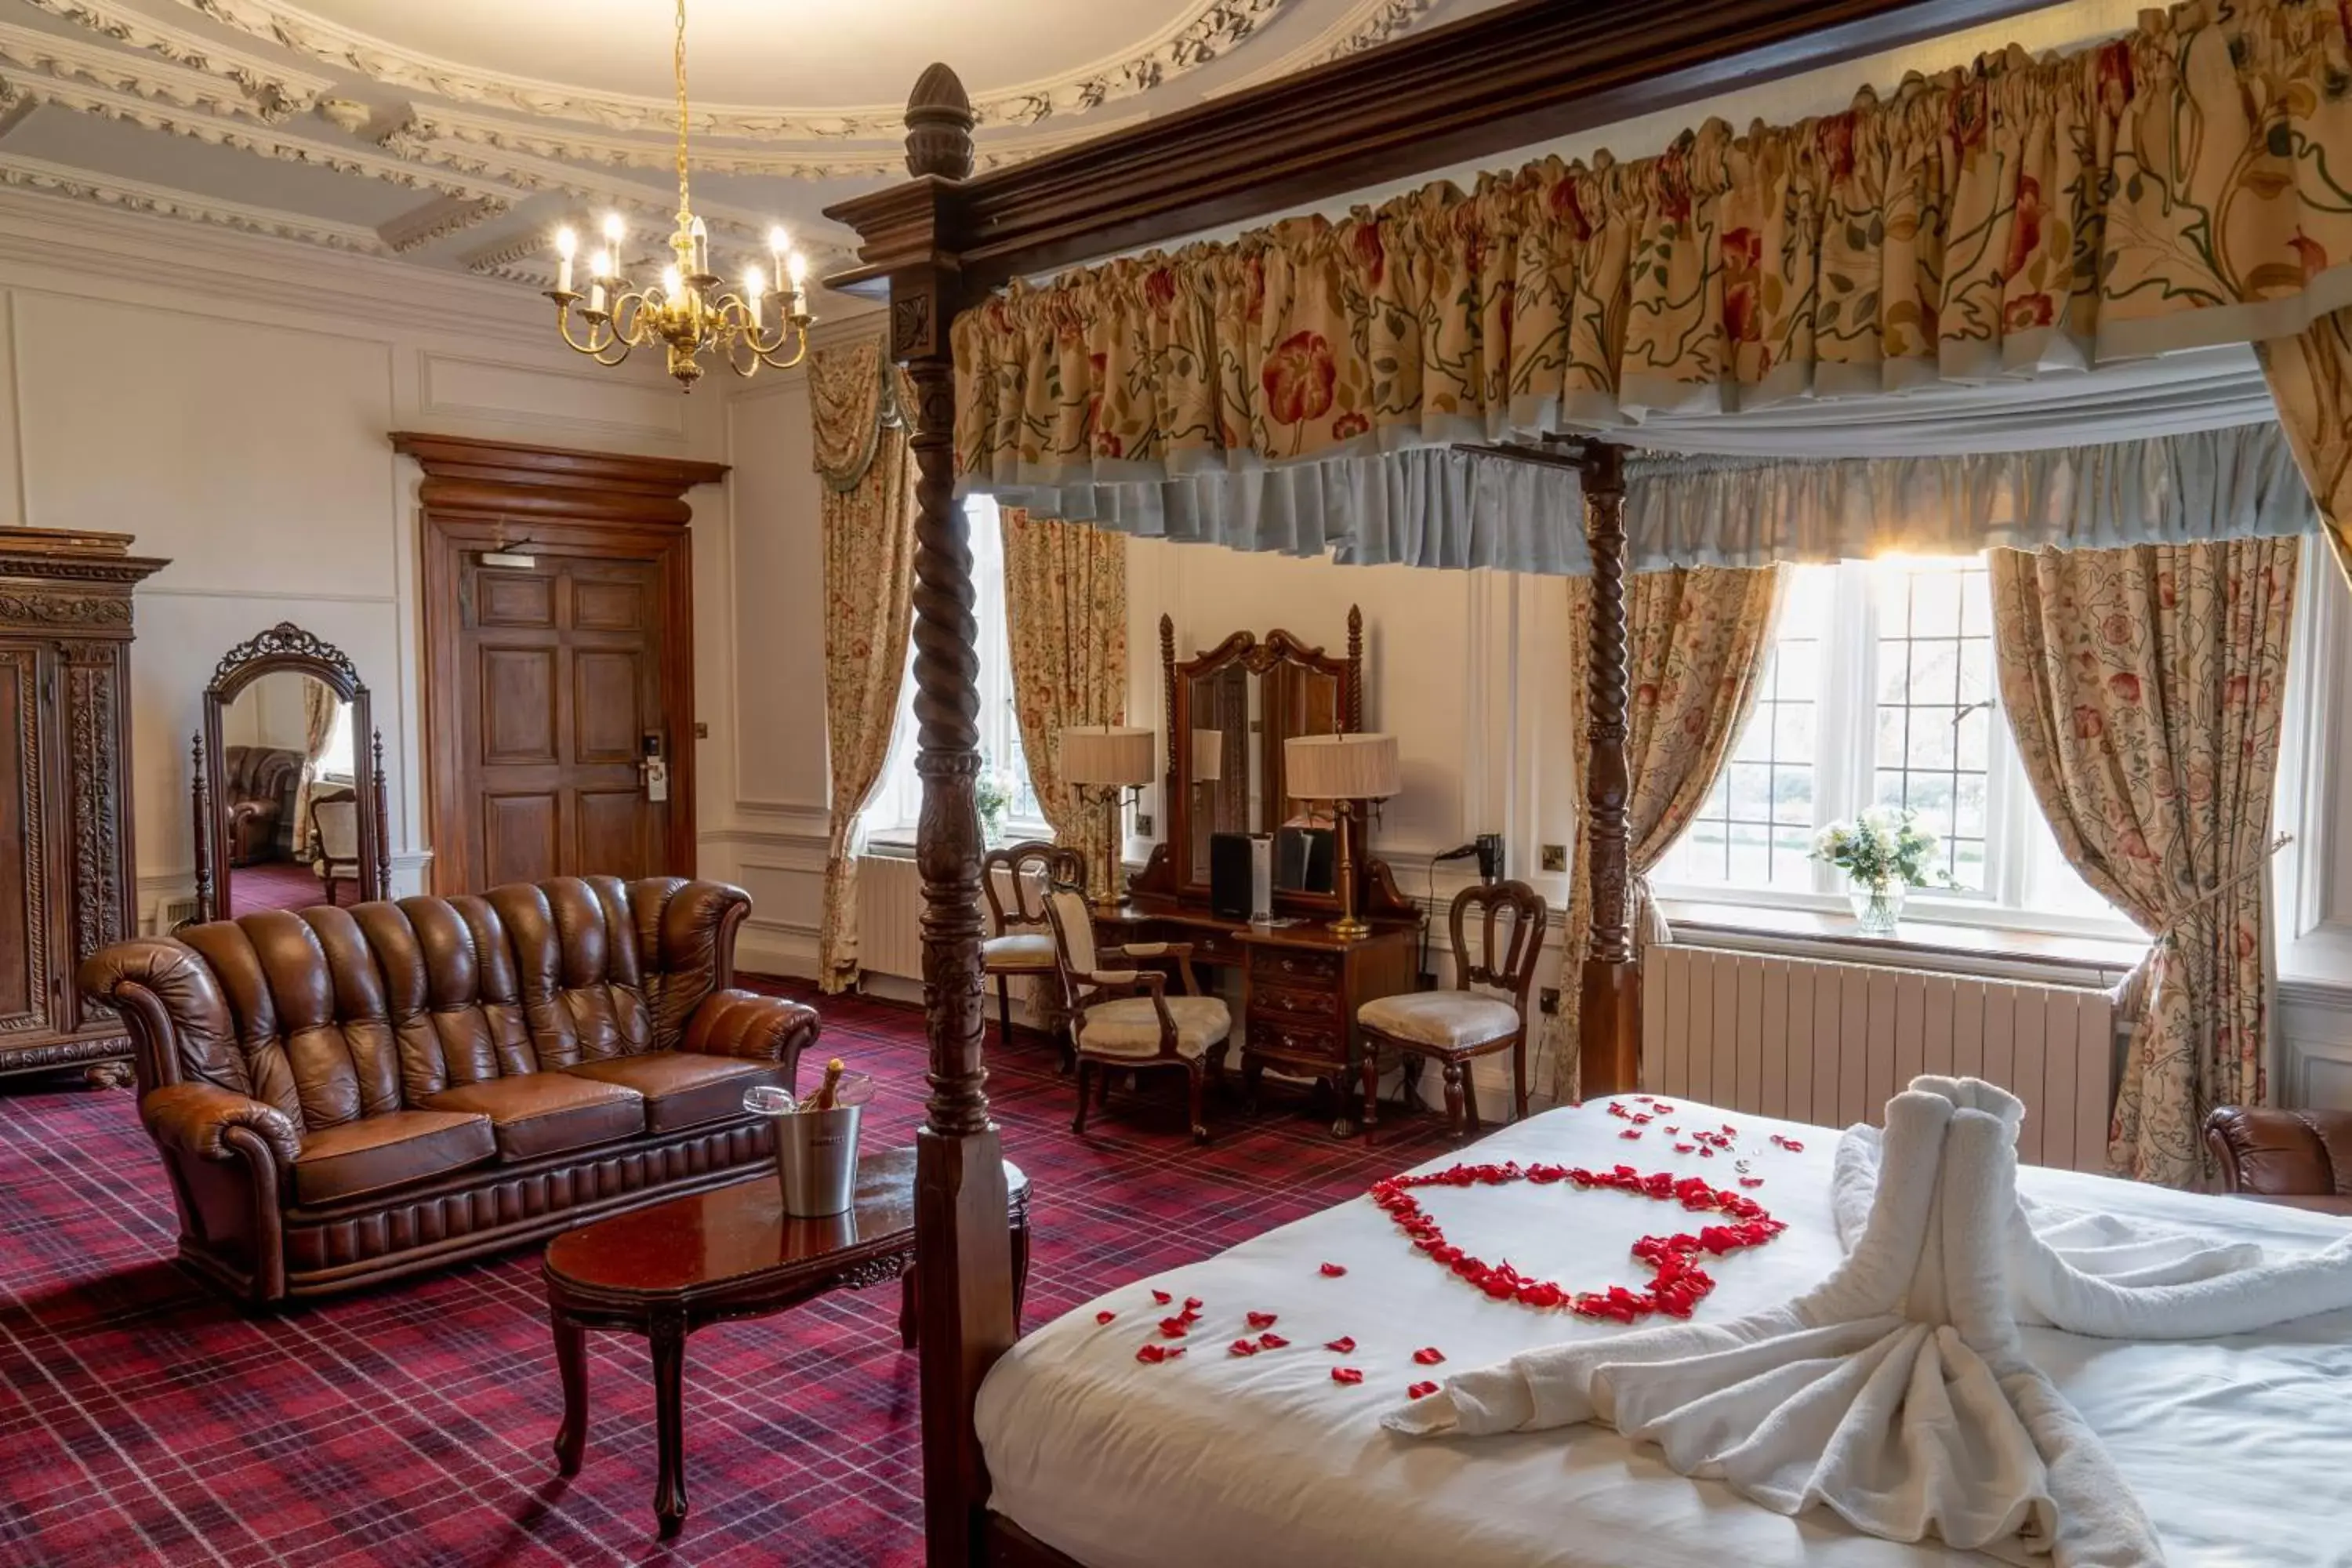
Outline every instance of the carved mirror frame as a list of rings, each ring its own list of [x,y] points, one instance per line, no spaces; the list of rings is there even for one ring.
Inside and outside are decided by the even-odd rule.
[[[223,717],[244,689],[268,674],[288,670],[318,679],[351,707],[354,748],[352,785],[357,804],[361,889],[363,897],[390,898],[389,838],[381,732],[373,724],[370,694],[351,659],[341,649],[289,622],[283,622],[227,650],[204,690],[202,729],[192,743],[197,921],[209,921],[226,918],[229,909],[230,845],[226,820],[215,805],[225,796]],[[359,741],[366,736],[371,749],[365,757],[359,755]]]

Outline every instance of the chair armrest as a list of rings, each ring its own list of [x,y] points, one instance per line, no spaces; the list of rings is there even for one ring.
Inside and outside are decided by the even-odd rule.
[[[1144,990],[1157,994],[1164,989],[1167,976],[1159,971],[1130,970],[1099,970],[1077,973],[1076,978],[1081,984],[1096,988],[1099,993],[1127,995]]]
[[[822,1023],[815,1010],[801,1003],[739,989],[726,989],[707,995],[689,1016],[678,1047],[682,1051],[776,1063],[795,1073],[799,1057],[817,1037]]]
[[[2225,1193],[2273,1196],[2352,1196],[2352,1111],[2221,1107],[2210,1111],[2205,1128],[2208,1144],[2217,1157]]]
[[[226,1139],[229,1129],[241,1127],[251,1131],[273,1152],[281,1163],[290,1164],[300,1152],[300,1138],[291,1121],[278,1110],[246,1096],[208,1083],[189,1081],[163,1087],[147,1094],[141,1102],[141,1117],[159,1146],[209,1160],[226,1161],[237,1156]]]
[[[1146,960],[1166,960],[1174,962],[1183,984],[1184,993],[1189,995],[1199,995],[1198,982],[1192,965],[1195,944],[1190,942],[1149,942],[1097,948],[1097,956]]]

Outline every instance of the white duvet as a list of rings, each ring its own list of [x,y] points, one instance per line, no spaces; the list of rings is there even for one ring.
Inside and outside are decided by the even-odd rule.
[[[1019,1342],[982,1386],[978,1417],[999,1510],[1091,1568],[1328,1563],[1455,1568],[1553,1563],[1598,1568],[1677,1568],[1703,1564],[1985,1563],[1974,1553],[1864,1537],[1821,1510],[1788,1519],[1668,1468],[1659,1453],[1589,1425],[1449,1445],[1412,1441],[1379,1426],[1409,1385],[1549,1345],[1628,1331],[1486,1299],[1421,1256],[1368,1199],[1359,1199],[1245,1243],[1219,1258],[1112,1292]],[[2335,1311],[2238,1338],[2159,1344],[2089,1340],[2049,1329],[2023,1329],[2024,1351],[2100,1436],[2175,1564],[2352,1565],[2352,1312]],[[1723,1322],[1789,1300],[1824,1280],[1843,1257],[1831,1200],[1831,1131],[1683,1105],[1634,1140],[1598,1105],[1549,1114],[1426,1166],[1510,1159],[1672,1171],[1730,1185],[1736,1158],[1766,1179],[1752,1194],[1790,1226],[1777,1241],[1708,1263],[1718,1285],[1694,1321]],[[1641,1235],[1696,1227],[1679,1208],[1623,1194],[1521,1184],[1417,1194],[1455,1245],[1579,1289],[1647,1280],[1626,1249]],[[2117,1215],[2283,1254],[2306,1253],[2346,1236],[2346,1222],[2236,1200],[2191,1197],[2074,1173],[2026,1170],[2019,1184],[2030,1200],[2087,1213]],[[1664,1122],[1738,1128],[1738,1149],[1711,1159],[1675,1152]],[[1287,1347],[1242,1358],[1227,1353],[1253,1311],[1274,1313]],[[1202,1300],[1201,1319],[1183,1341],[1163,1341],[1155,1325],[1190,1296]],[[1134,1356],[1146,1342],[1189,1346],[1181,1360],[1145,1365]],[[1360,1385],[1333,1382],[1335,1364],[1361,1370]],[[1424,1345],[1447,1357],[1433,1369],[1411,1359]],[[1775,1131],[1806,1143],[1800,1153],[1769,1143]],[[1357,1342],[1344,1356],[1322,1347],[1343,1334]]]

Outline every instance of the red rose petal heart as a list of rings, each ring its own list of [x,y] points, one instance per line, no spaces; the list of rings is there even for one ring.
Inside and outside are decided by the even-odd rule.
[[[1356,1348],[1356,1342],[1351,1336],[1344,1336],[1327,1342],[1324,1348],[1341,1354],[1351,1353]]]
[[[1270,1327],[1278,1321],[1277,1314],[1267,1312],[1251,1311],[1246,1314],[1247,1324],[1253,1328],[1263,1329]]]
[[[1333,1367],[1330,1373],[1332,1380],[1342,1384],[1352,1385],[1360,1384],[1363,1380],[1363,1374],[1360,1370],[1350,1367]]]
[[[1348,1270],[1342,1266],[1329,1262],[1325,1262],[1320,1265],[1319,1271],[1325,1277],[1335,1278],[1344,1276]]]
[[[1115,1311],[1106,1310],[1098,1311],[1096,1315],[1096,1320],[1098,1324],[1107,1324],[1113,1321],[1117,1315]]]
[[[1290,1342],[1276,1333],[1269,1331],[1261,1335],[1257,1342],[1262,1349],[1272,1350],[1286,1347]]]
[[[1445,1359],[1442,1352],[1434,1347],[1425,1347],[1413,1352],[1412,1359],[1416,1363],[1423,1365],[1432,1365],[1443,1363]]]
[[[1415,1401],[1437,1392],[1440,1385],[1434,1382],[1422,1382],[1412,1384],[1407,1391],[1409,1398]]]

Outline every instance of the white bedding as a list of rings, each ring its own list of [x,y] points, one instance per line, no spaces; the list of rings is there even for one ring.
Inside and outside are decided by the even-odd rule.
[[[1858,1535],[1821,1512],[1789,1520],[1667,1469],[1655,1454],[1595,1426],[1444,1444],[1418,1443],[1382,1430],[1377,1417],[1412,1383],[1494,1363],[1526,1348],[1622,1330],[1485,1298],[1421,1256],[1368,1199],[1360,1198],[1244,1243],[1213,1259],[1116,1290],[1022,1340],[988,1376],[977,1412],[997,1510],[1090,1568],[1299,1568],[1326,1563],[1377,1568],[1696,1568],[1985,1563],[1991,1560],[1935,1545],[1903,1546]],[[2307,1568],[2352,1561],[2352,1312],[2336,1312],[2229,1341],[2126,1344],[2027,1329],[2026,1350],[2104,1437],[2181,1568]],[[1732,1184],[1730,1158],[1676,1154],[1662,1124],[1738,1127],[1738,1154],[1767,1180],[1753,1194],[1790,1228],[1771,1244],[1710,1263],[1718,1285],[1697,1319],[1727,1319],[1792,1296],[1823,1278],[1842,1256],[1829,1205],[1832,1131],[1682,1104],[1633,1142],[1600,1103],[1547,1114],[1422,1168],[1509,1159],[1671,1171]],[[1696,1228],[1679,1207],[1612,1192],[1521,1184],[1418,1193],[1455,1245],[1580,1289],[1647,1281],[1626,1248],[1640,1235]],[[2027,1170],[2021,1189],[2052,1205],[2118,1213],[2294,1254],[2343,1236],[2346,1221],[2237,1200],[2195,1197],[2071,1173]],[[1160,1341],[1151,1288],[1203,1300],[1202,1319],[1185,1341]],[[1240,1359],[1226,1353],[1250,1310],[1275,1312],[1289,1347]],[[1155,1366],[1134,1360],[1144,1342],[1187,1344],[1184,1358]],[[1420,1368],[1410,1358],[1423,1345],[1444,1351],[1445,1368]],[[1361,1385],[1334,1383],[1336,1364],[1360,1368]],[[1321,1348],[1341,1334],[1358,1342],[1345,1357]],[[1774,1131],[1803,1142],[1801,1153],[1769,1145]]]

